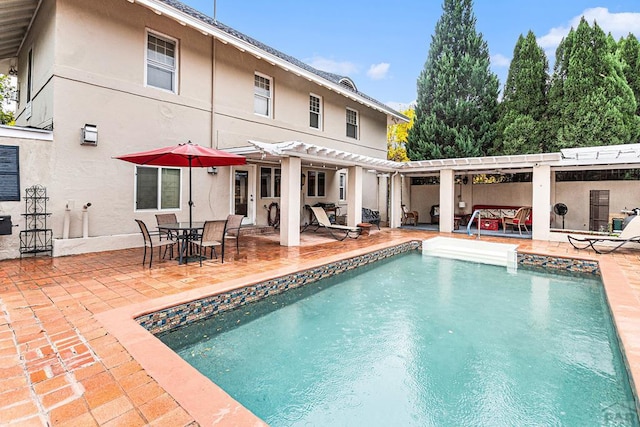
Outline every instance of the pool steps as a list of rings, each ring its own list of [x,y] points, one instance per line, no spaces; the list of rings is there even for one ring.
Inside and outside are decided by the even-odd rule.
[[[518,245],[482,241],[476,240],[451,238],[438,236],[422,242],[422,249],[424,255],[434,256],[461,260],[493,265],[504,266],[513,270],[517,269],[517,250]]]

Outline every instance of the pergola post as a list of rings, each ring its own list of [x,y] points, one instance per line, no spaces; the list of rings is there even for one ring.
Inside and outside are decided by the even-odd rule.
[[[360,166],[352,166],[348,168],[347,197],[348,201],[347,216],[347,225],[351,226],[355,226],[362,221],[362,194],[363,172],[363,168]]]
[[[281,188],[280,229],[280,244],[283,246],[300,246],[300,211],[301,189],[301,159],[294,157],[283,157],[281,163]]]
[[[455,177],[454,170],[450,169],[442,169],[440,172],[440,177],[439,212],[439,232],[451,233],[454,227],[454,179]]]
[[[550,240],[550,223],[551,201],[551,167],[548,165],[540,165],[536,164],[533,168],[532,187],[532,240]]]

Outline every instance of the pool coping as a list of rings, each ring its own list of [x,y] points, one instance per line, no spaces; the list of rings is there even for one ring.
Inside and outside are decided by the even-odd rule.
[[[232,425],[263,426],[267,424],[239,403],[218,386],[195,369],[136,321],[138,317],[183,303],[234,290],[287,275],[416,241],[414,237],[403,239],[337,254],[320,260],[307,261],[261,273],[249,275],[222,283],[212,285],[107,311],[96,315],[96,319],[117,339],[138,363],[201,425]],[[640,321],[640,303],[634,294],[626,278],[614,261],[608,257],[580,256],[562,256],[534,250],[521,250],[517,253],[551,259],[575,260],[599,263],[598,264],[608,303],[623,354],[636,404],[638,404],[638,385],[640,381]]]

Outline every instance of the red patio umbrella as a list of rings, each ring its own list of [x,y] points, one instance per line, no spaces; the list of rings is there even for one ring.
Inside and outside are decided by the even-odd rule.
[[[246,164],[246,158],[242,156],[215,149],[200,146],[189,141],[189,142],[142,152],[128,154],[116,157],[114,158],[142,165],[189,167],[189,224],[192,225],[192,208],[193,204],[192,197],[192,167],[209,167],[241,165]]]

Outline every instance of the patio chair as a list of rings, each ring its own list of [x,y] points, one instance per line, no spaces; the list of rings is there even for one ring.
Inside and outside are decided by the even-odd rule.
[[[324,228],[336,239],[342,241],[348,237],[353,238],[358,238],[361,232],[361,228],[340,225],[331,223],[326,213],[322,207],[310,207],[318,223],[316,230],[319,228]]]
[[[619,236],[596,236],[579,239],[569,235],[567,236],[570,243],[573,247],[580,250],[581,249],[592,248],[597,254],[606,254],[614,251],[628,243],[640,243],[640,216],[636,215],[630,220],[622,231]],[[597,249],[594,245],[607,242],[615,244],[614,246],[610,246],[605,249]]]
[[[175,213],[167,213],[165,214],[157,214],[155,215],[158,227],[164,224],[170,224],[177,223],[178,221]],[[169,230],[163,233],[166,238],[172,240],[176,240],[176,236]]]
[[[524,231],[529,232],[529,231],[526,225],[526,222],[531,213],[531,207],[520,207],[515,213],[512,217],[505,216],[502,218],[503,232],[506,232],[506,226],[511,225],[513,230],[517,225],[519,232],[519,234],[522,235],[522,226],[526,230]]]
[[[418,223],[419,215],[418,211],[409,211],[406,206],[405,204],[401,205],[402,209],[402,225],[407,225],[411,221],[415,227]]]
[[[150,255],[149,268],[151,268],[153,259],[153,248],[156,247],[158,248],[158,256],[160,257],[161,253],[161,249],[164,248],[164,255],[166,255],[167,249],[170,249],[170,258],[173,258],[173,249],[177,242],[173,240],[161,240],[161,235],[153,234],[149,233],[148,229],[145,223],[141,220],[136,219],[135,221],[139,226],[144,239],[144,243],[143,266],[144,266],[146,258],[147,248],[150,248]]]
[[[236,244],[237,255],[239,253],[239,244],[240,230],[244,216],[245,215],[236,215],[232,214],[227,216],[227,224],[225,236],[225,239],[235,240]]]
[[[217,254],[215,248],[219,246],[221,247],[221,253],[222,263],[224,263],[224,249],[225,233],[227,224],[226,220],[222,221],[218,220],[219,221],[205,221],[203,230],[199,240],[192,241],[197,251],[197,255],[200,260],[200,266],[202,266],[202,261],[206,256],[206,249],[210,248],[210,258],[213,259],[214,254],[217,260]]]

